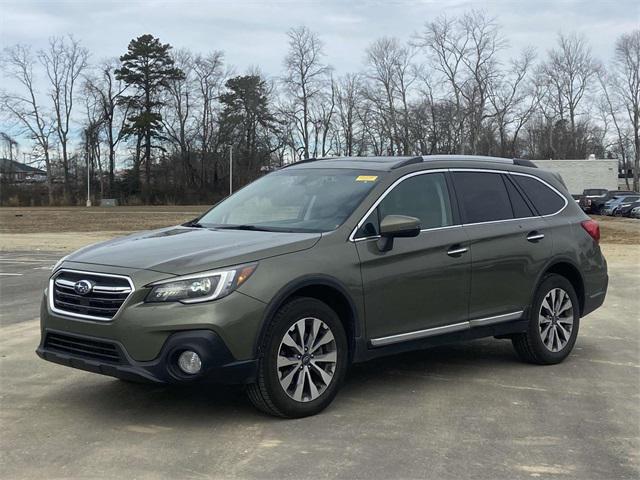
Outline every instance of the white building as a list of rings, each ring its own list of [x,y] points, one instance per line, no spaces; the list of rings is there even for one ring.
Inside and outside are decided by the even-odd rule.
[[[532,160],[538,167],[561,175],[568,189],[571,194],[581,194],[585,189],[592,188],[601,188],[611,190],[618,190],[618,159],[582,159],[580,160]]]

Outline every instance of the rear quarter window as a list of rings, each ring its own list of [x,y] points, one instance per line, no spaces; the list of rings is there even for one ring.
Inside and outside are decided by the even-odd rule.
[[[536,209],[539,215],[548,215],[556,213],[562,209],[565,205],[566,201],[561,195],[557,193],[542,182],[532,177],[520,175],[512,175],[512,177]]]

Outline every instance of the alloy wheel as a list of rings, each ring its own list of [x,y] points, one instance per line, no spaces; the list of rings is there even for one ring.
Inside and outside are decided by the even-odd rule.
[[[282,339],[278,350],[277,363],[278,378],[281,386],[290,398],[299,402],[307,402],[312,401],[320,397],[330,384],[336,371],[337,359],[337,348],[334,336],[330,328],[322,320],[312,317],[307,317],[296,321],[285,333]]]
[[[573,327],[573,317],[574,319],[573,305],[569,294],[561,288],[554,288],[547,293],[542,302],[539,313],[539,331],[542,342],[549,351],[554,352],[558,352],[564,348],[569,341]]]

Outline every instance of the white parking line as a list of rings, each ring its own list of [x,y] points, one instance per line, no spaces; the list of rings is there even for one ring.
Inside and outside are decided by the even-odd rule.
[[[21,273],[0,273],[0,276],[23,276],[23,274]]]
[[[39,260],[27,260],[23,259],[19,260],[13,259],[8,259],[0,258],[0,264],[2,263],[17,264],[40,264],[47,261],[43,259]]]

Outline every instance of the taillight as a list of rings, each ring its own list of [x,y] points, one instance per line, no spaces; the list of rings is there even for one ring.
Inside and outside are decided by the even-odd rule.
[[[599,243],[600,237],[600,231],[599,224],[594,220],[590,219],[582,222],[581,221],[581,225],[586,232],[591,236],[596,243]]]

